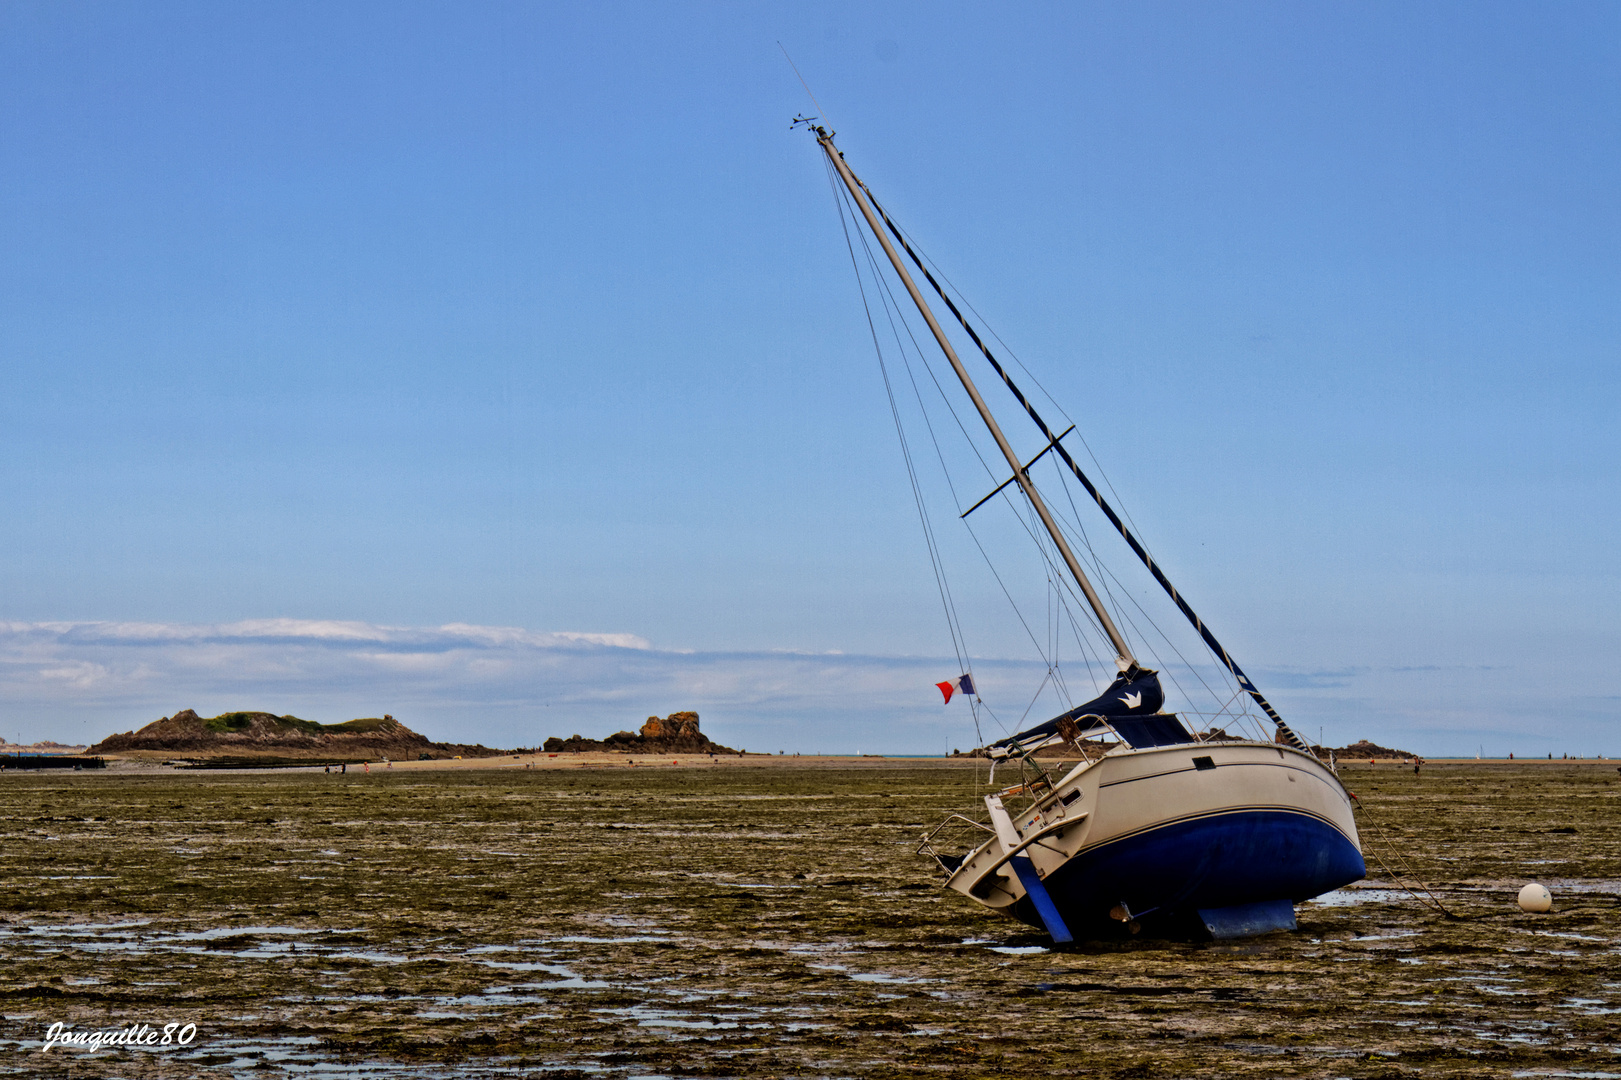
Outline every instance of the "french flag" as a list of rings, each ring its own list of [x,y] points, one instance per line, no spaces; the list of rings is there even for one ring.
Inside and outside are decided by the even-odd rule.
[[[949,703],[954,693],[959,690],[966,695],[972,695],[976,693],[971,675],[964,674],[954,681],[945,681],[935,684],[942,693],[945,703]]]

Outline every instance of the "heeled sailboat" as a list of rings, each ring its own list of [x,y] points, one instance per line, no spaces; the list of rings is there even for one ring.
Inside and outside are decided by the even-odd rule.
[[[1044,930],[1057,942],[1152,929],[1227,938],[1295,928],[1295,904],[1360,879],[1366,874],[1350,797],[1332,767],[1298,737],[1228,654],[1071,456],[1030,402],[833,143],[833,136],[813,118],[795,119],[814,134],[835,176],[835,192],[867,226],[941,351],[1012,475],[992,495],[1014,485],[1051,543],[1050,563],[1071,579],[1113,652],[1118,675],[1102,694],[1047,721],[981,748],[985,757],[1017,766],[1021,781],[984,797],[985,818],[954,815],[923,836],[918,852],[935,860],[947,887],[1000,914]],[[1215,661],[1276,730],[1273,738],[1231,738],[1222,731],[1190,732],[1177,714],[1164,712],[1165,696],[1157,672],[1142,665],[1097,592],[1030,474],[1035,461],[1051,452],[1081,486],[1197,632]],[[1030,463],[1021,462],[907,267],[911,261],[1034,424],[1046,446]]]

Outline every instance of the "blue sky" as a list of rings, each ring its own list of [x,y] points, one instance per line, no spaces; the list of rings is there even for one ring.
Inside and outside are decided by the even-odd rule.
[[[848,259],[813,142],[786,124],[809,104],[776,44],[786,45],[832,118],[851,162],[1075,419],[1160,561],[1288,719],[1336,744],[1363,737],[1428,753],[1620,753],[1617,362],[1621,333],[1621,9],[1605,4],[655,5],[8,4],[0,17],[0,737],[92,739],[178,711],[260,708],[330,721],[389,712],[435,737],[509,745],[633,726],[647,715],[694,707],[717,740],[756,749],[926,753],[974,741],[967,711],[930,695],[955,666]],[[1043,670],[957,537],[947,539],[972,651],[999,716],[1018,718]],[[1104,558],[1125,579],[1132,565],[1119,547]]]

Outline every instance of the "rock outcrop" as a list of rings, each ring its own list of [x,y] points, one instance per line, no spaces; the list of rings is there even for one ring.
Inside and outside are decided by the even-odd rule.
[[[1338,759],[1354,760],[1359,758],[1380,759],[1411,759],[1417,756],[1408,751],[1383,747],[1368,740],[1364,739],[1333,751]]]
[[[644,740],[661,741],[686,740],[705,741],[705,737],[700,734],[699,715],[693,711],[671,713],[667,718],[649,717],[640,730],[640,735]]]
[[[332,725],[261,712],[235,712],[205,719],[189,708],[132,732],[110,736],[91,748],[89,753],[106,754],[153,751],[180,756],[279,756],[293,758],[406,758],[461,756],[490,756],[501,752],[482,747],[435,743],[389,716],[359,719]]]
[[[714,743],[700,731],[698,714],[690,711],[674,712],[665,718],[650,716],[638,732],[621,731],[601,740],[586,739],[577,734],[565,740],[557,737],[547,738],[542,749],[549,753],[571,752],[672,753],[737,754],[734,750]]]

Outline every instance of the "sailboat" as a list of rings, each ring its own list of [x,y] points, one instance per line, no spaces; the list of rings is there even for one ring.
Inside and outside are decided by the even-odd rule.
[[[1012,474],[992,495],[1014,485],[1039,525],[1115,655],[1116,676],[1101,694],[1046,721],[982,747],[993,768],[1008,762],[1019,768],[1018,782],[983,796],[985,817],[953,815],[922,836],[918,852],[934,860],[948,889],[1063,942],[1151,931],[1233,938],[1296,928],[1295,905],[1364,877],[1366,870],[1350,797],[1333,768],[1299,738],[1229,655],[1082,469],[1034,406],[834,144],[834,136],[813,117],[794,120],[813,134],[831,169],[836,194],[845,194],[881,249]],[[1274,728],[1272,738],[1234,738],[1217,729],[1194,734],[1170,711],[1157,672],[1140,663],[1031,476],[1031,466],[1051,451],[1080,485],[1192,626],[1213,657]],[[1022,463],[907,267],[912,263],[1036,427],[1046,446],[1031,461]]]

